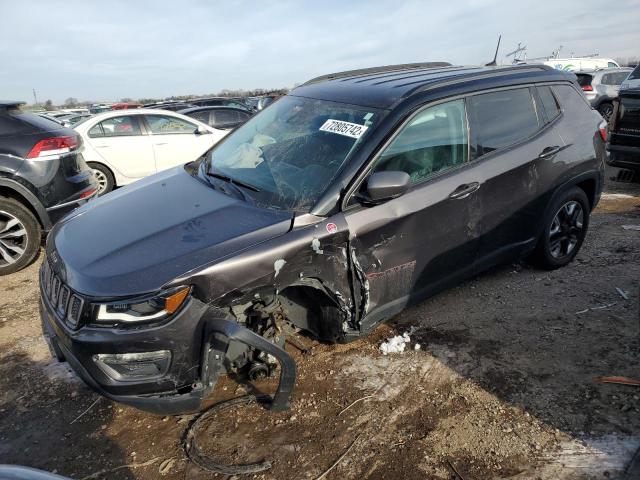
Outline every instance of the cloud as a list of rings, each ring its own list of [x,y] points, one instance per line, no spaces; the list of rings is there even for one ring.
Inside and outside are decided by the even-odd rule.
[[[606,57],[639,55],[640,35],[637,30],[640,0],[622,0],[602,15],[603,2],[592,0],[541,1],[455,0],[450,2],[373,0],[366,2],[321,1],[225,1],[185,0],[179,3],[160,0],[89,2],[82,0],[33,0],[26,2],[0,0],[4,20],[0,35],[3,96],[28,100],[34,87],[40,97],[60,102],[69,96],[97,100],[211,93],[226,88],[246,88],[292,86],[316,75],[339,70],[386,64],[439,60],[460,64],[477,64],[491,60],[498,34],[504,35],[499,61],[520,42],[527,45],[529,57],[547,55],[563,44],[562,53],[588,54],[597,52]]]

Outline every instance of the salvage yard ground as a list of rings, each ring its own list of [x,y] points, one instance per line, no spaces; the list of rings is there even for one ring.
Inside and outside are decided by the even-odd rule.
[[[605,374],[640,378],[639,288],[640,284],[640,231],[622,227],[640,224],[640,188],[636,185],[611,185],[594,215],[584,247],[571,266],[552,272],[538,270],[525,263],[496,268],[401,314],[366,338],[347,345],[324,345],[301,339],[311,350],[305,355],[291,347],[299,366],[299,378],[291,411],[275,414],[254,406],[237,407],[208,424],[198,435],[198,442],[207,453],[229,461],[271,459],[273,467],[254,478],[275,479],[315,479],[347,453],[325,477],[329,479],[457,478],[455,470],[466,479],[592,479],[617,478],[640,445],[640,387],[598,383],[594,378]],[[186,479],[225,478],[202,470],[187,461],[180,441],[192,416],[158,417],[106,400],[87,389],[64,365],[52,361],[39,330],[37,272],[42,256],[31,268],[0,279],[0,463],[22,464],[56,472],[78,479]],[[384,339],[412,329],[411,342],[404,354],[382,355],[378,347]],[[211,402],[244,394],[246,390],[230,379],[224,379]],[[273,387],[273,379],[255,386],[263,391]]]

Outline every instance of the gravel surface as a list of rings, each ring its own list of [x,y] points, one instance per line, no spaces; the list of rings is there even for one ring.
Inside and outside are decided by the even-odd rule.
[[[610,186],[593,217],[583,249],[571,266],[552,272],[540,271],[524,263],[496,268],[400,314],[368,337],[346,345],[323,345],[306,338],[300,339],[311,348],[306,356],[292,349],[300,369],[292,410],[277,414],[255,406],[236,407],[212,418],[198,434],[199,445],[207,453],[229,462],[271,460],[272,469],[246,478],[299,479],[319,477],[347,452],[325,478],[332,479],[424,478],[455,479],[455,470],[466,479],[592,479],[617,478],[640,445],[640,387],[598,383],[594,377],[616,374],[640,379],[640,326],[638,306],[640,282],[640,231],[621,227],[640,224],[640,187],[621,184]],[[111,402],[88,390],[66,365],[53,361],[41,336],[38,315],[38,261],[23,271],[0,279],[0,462],[27,465],[81,479],[193,479],[226,478],[204,471],[187,460],[181,446],[181,437],[193,416],[159,417]],[[210,403],[255,391],[270,391],[276,383],[272,378],[249,387],[224,378],[210,399]],[[404,352],[383,355],[379,348],[384,340],[409,331],[411,339]],[[615,288],[629,294],[626,301]]]

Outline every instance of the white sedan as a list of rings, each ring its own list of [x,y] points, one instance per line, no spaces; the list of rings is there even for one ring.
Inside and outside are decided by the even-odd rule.
[[[98,114],[75,126],[75,130],[82,136],[84,143],[84,158],[88,165],[94,170],[100,186],[99,195],[109,192],[116,186],[121,186],[163,170],[195,160],[226,135],[228,131],[215,129],[190,117],[169,111],[148,109],[114,111]]]

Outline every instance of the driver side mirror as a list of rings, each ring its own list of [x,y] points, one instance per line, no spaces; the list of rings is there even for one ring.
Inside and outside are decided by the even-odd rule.
[[[199,125],[196,129],[194,133],[197,135],[207,134],[211,133],[210,131],[203,126],[201,125]]]
[[[366,194],[359,198],[366,203],[376,204],[399,197],[408,191],[410,184],[410,177],[406,172],[398,171],[380,171],[372,174],[368,179],[366,185]]]

